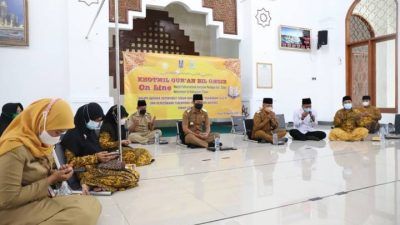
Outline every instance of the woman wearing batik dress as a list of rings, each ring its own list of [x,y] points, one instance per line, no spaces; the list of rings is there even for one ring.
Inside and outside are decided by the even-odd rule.
[[[149,151],[143,148],[133,148],[129,147],[130,141],[126,139],[125,123],[128,116],[126,109],[122,105],[121,107],[121,143],[123,147],[123,158],[125,163],[130,164],[134,164],[137,166],[142,166],[147,165],[153,162],[154,160]],[[119,146],[117,114],[117,105],[111,107],[107,113],[104,120],[100,130],[100,138],[99,140],[101,148],[105,151],[112,152],[118,150]]]
[[[95,130],[100,128],[100,124],[104,117],[103,109],[96,103],[89,103],[79,108],[74,118],[75,128],[67,132],[61,143],[65,150],[65,155],[69,164],[73,165],[74,168],[83,168],[86,170],[78,174],[83,193],[88,194],[91,189],[95,191],[109,191],[113,192],[135,187],[138,185],[139,175],[136,171],[124,169],[120,170],[99,168],[99,164],[109,162],[116,159],[118,155],[110,153],[101,149]]]

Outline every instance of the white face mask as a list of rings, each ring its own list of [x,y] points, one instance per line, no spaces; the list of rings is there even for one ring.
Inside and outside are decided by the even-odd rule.
[[[95,122],[97,121],[90,120],[87,124],[86,122],[86,127],[91,130],[94,130],[99,128],[100,126],[100,122]]]
[[[345,102],[344,107],[346,110],[350,110],[352,107],[352,103],[346,103]]]
[[[311,108],[304,108],[304,111],[308,113],[311,112]]]
[[[44,130],[39,136],[40,139],[42,143],[47,145],[51,146],[55,145],[60,142],[60,136],[55,137],[51,136],[48,132]]]
[[[273,107],[266,107],[266,110],[269,111],[273,111]]]
[[[49,134],[46,130],[46,125],[47,119],[47,115],[45,112],[44,117],[44,128],[40,135],[39,134],[39,138],[43,144],[45,144],[51,146],[55,145],[60,142],[60,136],[54,137]]]
[[[368,101],[364,101],[362,102],[363,106],[365,106],[366,107],[370,105],[370,102]]]
[[[126,123],[126,118],[122,118],[124,119],[121,119],[121,125],[125,125]]]

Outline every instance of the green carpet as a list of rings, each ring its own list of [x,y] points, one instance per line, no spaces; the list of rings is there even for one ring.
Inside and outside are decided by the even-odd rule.
[[[231,125],[212,125],[211,128],[212,132],[223,133],[230,133],[232,128]],[[161,127],[163,128],[159,128],[162,132],[163,137],[172,137],[176,136],[177,132],[176,127]]]

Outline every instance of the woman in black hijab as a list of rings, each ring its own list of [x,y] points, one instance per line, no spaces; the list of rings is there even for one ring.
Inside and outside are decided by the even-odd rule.
[[[126,119],[129,115],[126,110],[122,105],[121,108],[121,143],[124,147],[123,148],[123,158],[126,163],[131,164],[135,164],[136,166],[140,166],[147,165],[153,162],[154,160],[148,150],[141,148],[133,148],[129,147],[130,141],[126,139],[126,134],[125,125]],[[105,151],[113,151],[118,150],[119,146],[118,135],[117,104],[109,109],[106,115],[100,130],[100,138],[99,140],[101,148]]]
[[[101,168],[97,168],[99,163],[106,163],[118,157],[119,156],[102,150],[99,143],[95,130],[100,128],[100,124],[104,117],[104,114],[101,106],[96,103],[89,103],[79,108],[74,118],[75,128],[66,133],[61,143],[65,150],[65,155],[69,164],[73,165],[74,168],[85,168],[85,172],[78,174],[82,188],[83,194],[88,194],[91,187],[96,191],[113,191],[123,190],[137,186],[139,175],[136,171],[128,170],[114,170]]]
[[[6,103],[2,108],[2,112],[0,116],[0,136],[1,136],[8,126],[17,115],[23,111],[23,107],[21,103]]]

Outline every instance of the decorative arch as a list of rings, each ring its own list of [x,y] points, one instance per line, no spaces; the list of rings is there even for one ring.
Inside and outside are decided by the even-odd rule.
[[[361,15],[355,14],[353,14],[350,18],[350,41],[352,42],[355,40],[366,40],[375,37],[375,33],[373,28],[369,22]]]

